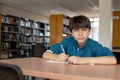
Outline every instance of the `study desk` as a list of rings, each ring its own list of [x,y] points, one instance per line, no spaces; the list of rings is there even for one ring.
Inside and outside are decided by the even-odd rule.
[[[70,64],[54,63],[50,63],[46,61],[47,60],[41,58],[37,58],[33,57],[34,58],[22,58],[16,59],[0,60],[0,62],[2,62],[12,64],[18,65],[22,70],[24,75],[32,76],[36,77],[40,77],[53,79],[68,80],[120,80],[120,65],[76,65]]]

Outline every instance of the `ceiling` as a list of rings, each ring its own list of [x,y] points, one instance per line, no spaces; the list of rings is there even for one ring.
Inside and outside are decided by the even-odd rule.
[[[40,15],[48,17],[52,14],[64,14],[71,17],[76,15],[83,14],[89,17],[98,17],[99,15],[99,0],[0,0],[0,3],[13,7],[20,9],[26,10],[32,12],[37,13],[35,14],[40,14]],[[120,10],[120,0],[113,0],[113,10]]]

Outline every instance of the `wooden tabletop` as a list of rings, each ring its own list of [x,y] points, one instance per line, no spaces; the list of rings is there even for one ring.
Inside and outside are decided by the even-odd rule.
[[[120,65],[76,65],[70,64],[54,63],[50,63],[43,59],[39,58],[23,58],[19,59],[15,59],[1,60],[0,61],[1,62],[12,64],[18,65],[22,70],[24,75],[27,75],[37,77],[49,78],[53,79],[68,80],[120,80]]]

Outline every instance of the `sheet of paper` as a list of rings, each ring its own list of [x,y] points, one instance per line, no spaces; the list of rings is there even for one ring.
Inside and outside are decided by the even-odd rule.
[[[60,62],[52,60],[47,60],[47,62],[52,63],[61,63],[65,64],[69,62]]]

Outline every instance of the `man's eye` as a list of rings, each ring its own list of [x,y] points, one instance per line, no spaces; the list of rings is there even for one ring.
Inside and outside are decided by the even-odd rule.
[[[74,29],[73,31],[78,31],[78,29]]]

